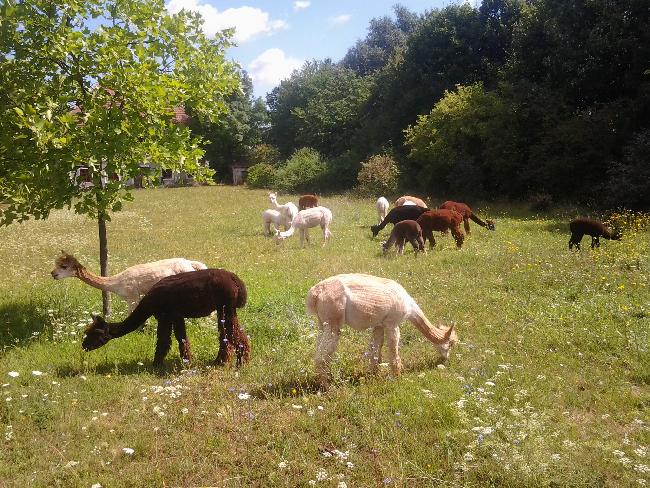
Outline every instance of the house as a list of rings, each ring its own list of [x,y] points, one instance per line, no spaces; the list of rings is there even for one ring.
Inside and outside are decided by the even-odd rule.
[[[231,165],[233,185],[240,185],[244,183],[246,179],[247,173],[251,163],[245,162],[239,162]]]

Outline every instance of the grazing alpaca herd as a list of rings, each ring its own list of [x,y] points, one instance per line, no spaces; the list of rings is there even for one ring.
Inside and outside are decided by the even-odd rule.
[[[126,301],[130,313],[122,322],[108,322],[96,315],[87,328],[81,345],[86,352],[103,346],[111,340],[135,331],[153,316],[157,321],[157,336],[153,365],[159,368],[170,348],[173,334],[178,343],[180,356],[185,363],[191,361],[191,350],[185,323],[186,318],[204,317],[216,312],[219,335],[219,349],[214,363],[221,365],[235,360],[237,367],[250,359],[250,339],[237,319],[237,310],[247,303],[247,290],[243,281],[234,273],[221,269],[209,269],[203,263],[182,258],[173,258],[133,266],[113,276],[103,277],[91,273],[73,256],[62,251],[51,274],[54,279],[74,277],[93,287],[116,294]],[[407,319],[434,345],[443,361],[448,359],[451,348],[458,340],[454,327],[434,326],[404,288],[395,281],[364,274],[342,274],[322,280],[309,290],[306,301],[307,312],[317,317],[320,333],[316,342],[315,367],[320,384],[325,388],[329,383],[329,365],[338,345],[342,326],[346,324],[357,330],[372,329],[369,346],[370,372],[375,373],[380,362],[383,343],[387,343],[389,361],[393,375],[399,375],[402,367],[399,355],[400,323]],[[470,234],[469,219],[493,232],[496,226],[492,220],[481,221],[465,203],[446,201],[437,209],[430,209],[423,200],[409,195],[398,198],[390,211],[388,199],[381,197],[375,202],[379,223],[370,227],[374,238],[389,223],[394,224],[389,239],[381,245],[385,254],[395,245],[399,255],[403,254],[406,242],[410,242],[416,253],[424,252],[427,239],[431,250],[435,245],[434,232],[451,233],[460,249],[465,238],[460,226],[463,222],[466,235]],[[298,207],[291,202],[279,205],[276,193],[269,193],[269,200],[274,206],[263,212],[264,235],[273,236],[278,245],[299,230],[301,248],[309,241],[309,228],[321,226],[325,245],[331,237],[332,211],[319,204],[318,197],[311,195],[300,196]],[[568,249],[579,248],[584,234],[592,237],[592,248],[600,246],[599,238],[621,240],[621,234],[607,227],[601,222],[585,218],[578,218],[570,222],[571,236]]]

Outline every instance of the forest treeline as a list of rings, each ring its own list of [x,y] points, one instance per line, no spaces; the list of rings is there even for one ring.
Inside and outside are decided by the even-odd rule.
[[[246,159],[257,164],[248,176],[254,186],[283,186],[288,178],[315,191],[348,189],[356,186],[361,163],[378,154],[394,159],[399,169],[401,187],[427,194],[458,198],[544,199],[636,208],[650,208],[650,2],[646,0],[484,0],[478,8],[464,2],[419,14],[397,5],[391,15],[371,20],[366,37],[355,42],[341,61],[311,60],[267,95],[266,105],[252,98],[250,82],[232,100],[235,109],[222,125],[222,138],[211,138],[208,158],[223,166],[234,159]],[[217,167],[217,174],[225,175],[224,167]]]

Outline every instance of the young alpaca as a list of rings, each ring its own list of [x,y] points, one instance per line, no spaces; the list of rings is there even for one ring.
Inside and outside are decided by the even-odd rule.
[[[422,213],[428,210],[427,208],[414,205],[405,205],[403,206],[395,207],[391,209],[381,223],[371,226],[371,230],[374,238],[388,223],[395,224],[404,220],[417,220]]]
[[[373,329],[369,347],[369,364],[371,373],[375,373],[381,360],[381,350],[385,338],[388,344],[389,359],[393,375],[399,375],[402,367],[399,351],[400,323],[405,319],[410,321],[428,340],[432,342],[444,360],[448,360],[450,348],[458,341],[453,325],[448,328],[435,327],[431,324],[417,304],[404,288],[395,281],[364,274],[342,274],[325,279],[314,286],[308,292],[306,303],[307,312],[318,317],[320,332],[316,345],[315,365],[317,374],[322,385],[326,387],[329,381],[329,365],[338,343],[342,326],[346,324],[357,330]]]
[[[287,238],[293,235],[296,229],[300,229],[300,244],[302,249],[305,239],[309,244],[309,233],[308,229],[313,227],[320,226],[323,232],[324,241],[323,246],[327,243],[332,234],[329,228],[332,220],[332,212],[326,207],[319,206],[299,211],[288,230],[284,232],[276,231],[275,239],[278,244],[282,242]]]
[[[271,224],[274,224],[275,228],[279,229],[282,224],[285,228],[286,231],[291,225],[287,226],[285,217],[278,211],[272,209],[268,209],[263,212],[262,217],[265,235],[269,236],[273,234],[271,230]]]
[[[238,321],[236,309],[245,306],[247,299],[247,289],[237,275],[222,269],[206,269],[190,273],[184,273],[164,278],[151,288],[131,314],[123,322],[107,323],[102,317],[94,316],[91,324],[87,327],[82,344],[84,350],[89,351],[99,348],[112,339],[123,336],[139,328],[149,317],[154,316],[158,322],[154,366],[162,366],[163,360],[170,348],[172,329],[178,342],[180,355],[184,361],[191,361],[191,352],[184,319],[207,316],[216,309],[218,316],[219,342],[219,351],[215,362],[219,364],[229,362],[235,351],[238,365],[249,360],[250,351],[249,339]]]
[[[415,205],[423,207],[428,207],[428,205],[420,198],[408,195],[404,195],[396,200],[394,204],[395,207],[406,205]]]
[[[284,225],[285,229],[283,230],[288,230],[293,220],[298,212],[298,208],[296,206],[293,202],[288,202],[284,204],[280,205],[277,201],[277,194],[273,192],[269,194],[269,198],[270,202],[274,205],[275,209],[281,213],[285,220]]]
[[[382,196],[383,197],[379,197],[376,203],[376,208],[378,215],[378,223],[381,223],[388,213],[390,204],[386,198]]]
[[[433,249],[435,245],[435,240],[433,236],[433,231],[439,231],[445,233],[450,230],[456,241],[457,247],[461,248],[465,237],[460,229],[460,224],[463,220],[462,215],[453,210],[448,210],[442,209],[424,212],[418,219],[417,222],[420,226],[425,240],[429,239],[430,249]]]
[[[580,242],[585,234],[592,237],[591,248],[600,246],[599,238],[602,237],[609,240],[622,240],[622,235],[619,231],[614,231],[599,221],[581,217],[575,219],[570,222],[571,237],[569,243],[569,249],[571,250],[574,244],[579,251],[580,247]]]
[[[470,235],[469,219],[486,228],[493,231],[495,230],[494,221],[490,220],[483,221],[474,214],[469,206],[464,203],[449,201],[445,201],[440,207],[440,209],[454,210],[463,216],[464,227],[466,234]]]
[[[319,202],[317,196],[312,194],[304,194],[299,199],[298,207],[299,211],[309,208],[317,207]]]
[[[410,242],[414,249],[417,257],[418,250],[425,252],[422,230],[418,222],[411,220],[404,220],[394,225],[389,239],[382,245],[384,254],[386,254],[395,243],[397,247],[397,255],[403,255],[405,245],[406,241]],[[426,211],[423,215],[426,215]]]
[[[57,280],[74,276],[92,287],[111,292],[119,296],[127,303],[129,312],[133,311],[140,299],[144,295],[162,278],[180,273],[198,270],[207,269],[206,265],[197,261],[192,261],[182,258],[174,258],[135,265],[126,269],[120,273],[109,277],[97,276],[88,270],[73,256],[61,250],[62,254],[55,261],[55,267],[51,273],[52,277]]]

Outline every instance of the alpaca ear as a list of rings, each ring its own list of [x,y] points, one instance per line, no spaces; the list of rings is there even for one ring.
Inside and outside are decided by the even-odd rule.
[[[444,337],[445,341],[449,341],[449,339],[450,339],[455,327],[455,324],[452,324],[445,333]]]

